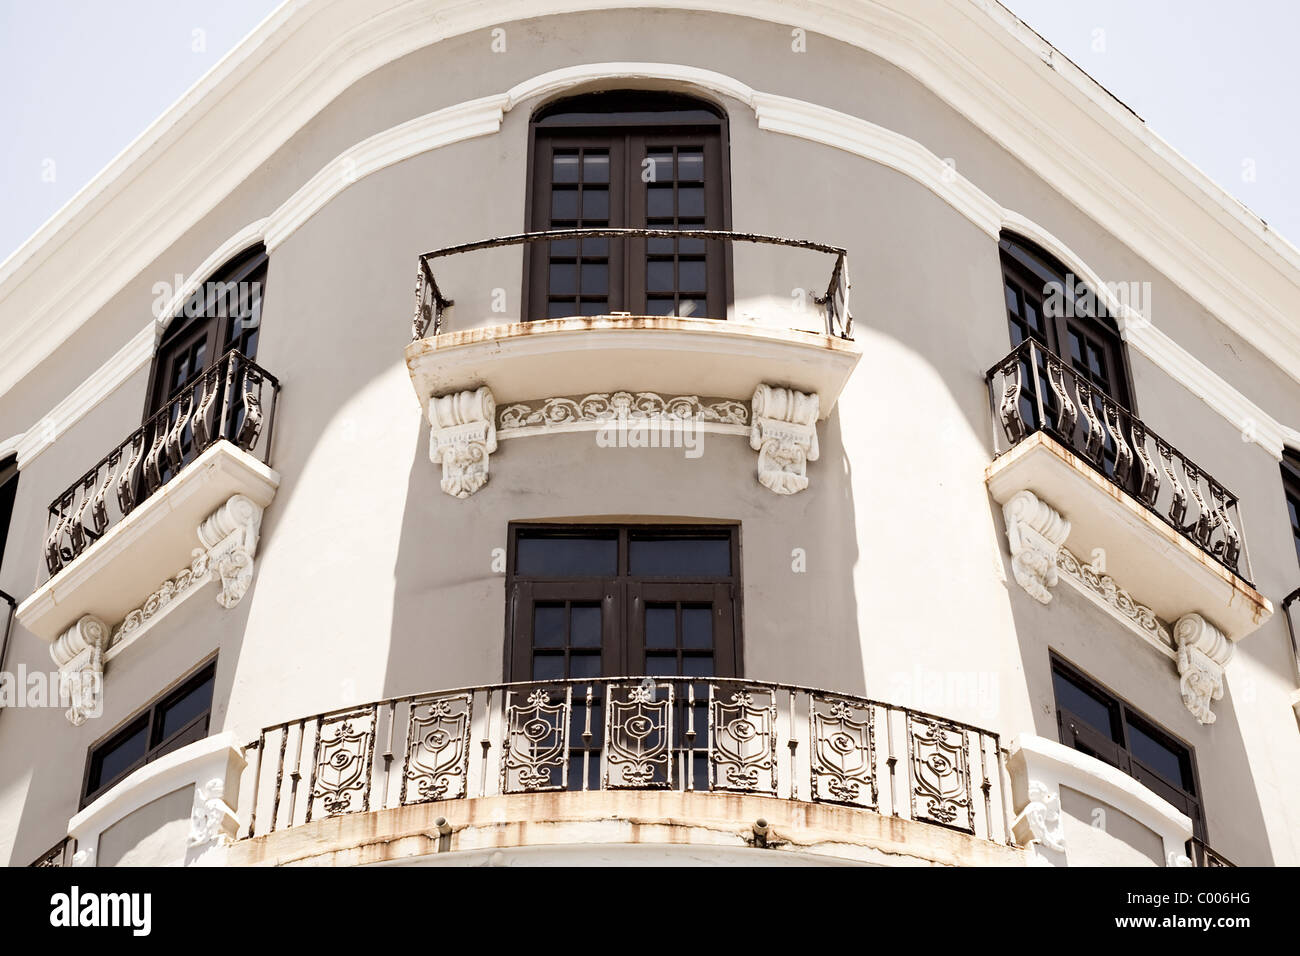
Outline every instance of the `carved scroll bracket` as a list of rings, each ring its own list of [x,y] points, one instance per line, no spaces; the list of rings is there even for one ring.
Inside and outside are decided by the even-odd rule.
[[[97,717],[102,713],[103,697],[103,670],[104,652],[109,639],[110,631],[103,621],[91,615],[85,615],[56,639],[51,646],[50,655],[59,669],[60,681],[60,693],[71,701],[65,716],[73,726],[80,726],[90,717]]]
[[[1069,521],[1031,491],[1022,490],[1010,498],[1003,508],[1015,579],[1028,593],[1041,603],[1048,604],[1051,600],[1050,588],[1055,586],[1059,579],[1057,563],[1058,553],[1070,532],[1071,526]]]
[[[753,394],[750,445],[758,454],[758,480],[765,487],[778,494],[789,495],[804,490],[809,482],[806,472],[807,462],[818,460],[819,452],[816,426],[821,401],[817,393],[808,394],[789,388],[760,384]]]
[[[496,404],[490,388],[484,386],[474,390],[466,390],[431,398],[427,415],[431,424],[430,443],[430,460],[442,466],[441,488],[447,494],[460,498],[465,498],[481,489],[489,479],[489,457],[497,448],[495,416]]]
[[[1192,612],[1181,617],[1174,626],[1174,637],[1177,647],[1177,664],[1180,677],[1179,685],[1184,704],[1200,723],[1208,726],[1217,720],[1210,707],[1211,702],[1219,700],[1224,696],[1224,667],[1232,654],[1232,644],[1220,630],[1199,614]]]

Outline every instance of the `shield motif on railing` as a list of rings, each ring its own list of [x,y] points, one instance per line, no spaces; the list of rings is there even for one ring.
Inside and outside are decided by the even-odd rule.
[[[604,787],[608,789],[669,787],[671,780],[671,756],[673,689],[671,685],[656,685],[648,680],[644,683],[630,687],[610,686],[607,703]]]
[[[813,800],[851,804],[874,809],[878,799],[873,756],[874,716],[871,704],[815,695],[810,700],[811,774]]]
[[[471,694],[445,696],[412,701],[408,729],[408,743],[400,799],[402,804],[466,797],[472,701]]]
[[[373,750],[374,714],[367,710],[324,719],[319,726],[306,820],[310,822],[314,813],[322,810],[328,815],[369,810],[370,769]]]
[[[913,818],[942,824],[970,832],[974,831],[969,766],[968,743],[963,729],[948,722],[909,713],[907,720],[909,762],[911,769],[911,802]]]
[[[771,794],[776,794],[775,727],[776,716],[775,697],[773,692],[747,688],[729,695],[729,701],[718,700],[719,688],[710,686],[710,781],[712,789]]]
[[[525,706],[514,705],[515,693],[510,693],[506,710],[506,730],[502,768],[502,793],[565,789],[567,785],[569,716],[571,696],[571,687],[556,688],[563,695],[557,703],[550,703],[550,692],[540,687],[529,695]]]

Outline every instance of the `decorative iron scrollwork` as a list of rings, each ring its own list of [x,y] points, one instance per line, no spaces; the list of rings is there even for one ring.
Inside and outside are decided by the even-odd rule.
[[[373,762],[375,715],[374,710],[366,709],[323,718],[317,728],[309,802],[306,813],[306,823],[321,810],[327,816],[368,810],[371,785],[370,769]]]
[[[1157,438],[1156,443],[1158,453],[1161,459],[1163,469],[1170,482],[1171,492],[1171,499],[1167,517],[1176,528],[1182,529],[1187,509],[1187,494],[1175,471],[1172,460],[1173,452],[1171,446]]]
[[[673,688],[670,684],[658,685],[648,681],[632,686],[610,685],[606,705],[606,739],[604,757],[603,787],[607,789],[663,788],[671,785]]]
[[[728,700],[719,699],[720,687],[710,684],[710,781],[713,789],[776,795],[776,709],[774,692],[747,687],[728,695]]]
[[[907,733],[909,763],[911,770],[911,811],[914,819],[937,823],[974,833],[968,743],[965,732],[956,724],[908,712]]]
[[[502,793],[558,790],[567,788],[569,723],[572,689],[566,686],[560,689],[564,696],[556,703],[551,703],[550,693],[544,688],[537,688],[528,695],[526,705],[514,704],[516,692],[510,692],[506,709],[506,727],[502,768]]]
[[[419,699],[412,702],[408,727],[407,746],[400,797],[401,804],[460,798],[467,795],[469,739],[472,716],[472,694],[459,694],[450,696]],[[412,795],[408,801],[408,782],[412,784]]]
[[[1159,470],[1146,449],[1147,434],[1143,425],[1135,419],[1130,419],[1130,433],[1134,450],[1141,466],[1137,496],[1147,507],[1154,509],[1159,492],[1160,484]]]
[[[1049,357],[1046,363],[1047,377],[1050,388],[1057,397],[1059,408],[1056,426],[1057,432],[1068,441],[1072,439],[1078,416],[1078,410],[1066,387],[1062,362],[1054,357]]]
[[[1106,427],[1116,450],[1113,480],[1122,487],[1127,485],[1133,462],[1133,453],[1125,439],[1118,405],[1110,399],[1103,397],[1102,401]]]
[[[1015,444],[1022,440],[1026,433],[1026,426],[1021,415],[1019,402],[1022,388],[1021,362],[1017,356],[1014,356],[1003,365],[1001,372],[1003,383],[1003,392],[999,407],[999,415],[1010,443]]]
[[[810,696],[811,786],[812,798],[817,801],[851,804],[874,810],[877,806],[878,794],[874,760],[874,712],[871,703],[816,694]]]
[[[1099,461],[1105,441],[1103,424],[1093,405],[1094,389],[1091,383],[1076,376],[1075,385],[1078,394],[1081,411],[1086,425],[1086,433],[1084,437],[1084,454],[1094,462]]]

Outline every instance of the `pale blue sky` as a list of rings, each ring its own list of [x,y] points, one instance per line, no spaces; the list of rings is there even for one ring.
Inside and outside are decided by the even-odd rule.
[[[6,257],[278,5],[271,0],[0,0],[0,260]],[[1085,0],[1005,0],[1008,7],[1139,114],[1163,138],[1291,241],[1300,243],[1300,174],[1295,37],[1300,35],[1300,3],[1283,0]]]

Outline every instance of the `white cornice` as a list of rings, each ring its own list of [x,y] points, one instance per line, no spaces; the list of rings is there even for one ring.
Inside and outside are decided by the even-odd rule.
[[[159,314],[170,316],[200,282],[225,260],[260,240],[272,250],[342,191],[365,176],[422,153],[499,130],[506,110],[611,77],[666,83],[730,97],[752,107],[760,128],[840,149],[896,170],[923,185],[994,239],[1005,228],[1021,233],[1055,254],[1105,300],[1114,313],[1130,317],[1122,323],[1125,339],[1239,429],[1245,440],[1254,441],[1280,459],[1284,443],[1300,438],[1295,431],[1276,421],[1144,318],[1139,321],[1109,293],[1102,278],[1050,231],[1015,211],[1006,209],[919,142],[867,121],[816,104],[757,91],[717,72],[676,64],[618,62],[587,64],[551,71],[524,81],[507,91],[435,111],[377,134],[341,152],[269,215],[246,226],[218,246],[190,275]],[[21,466],[31,460],[149,359],[158,329],[152,322],[17,442]]]

